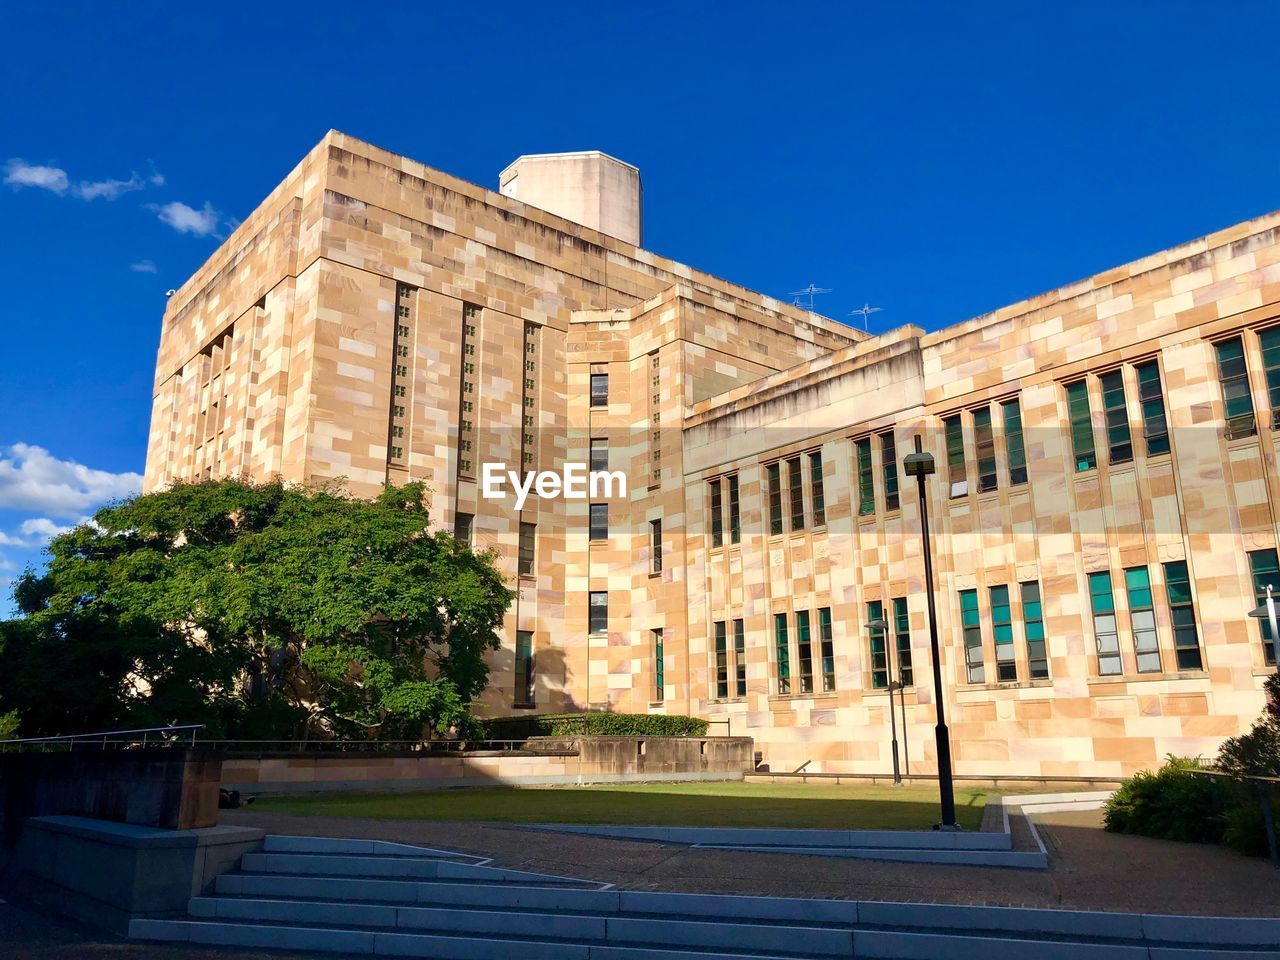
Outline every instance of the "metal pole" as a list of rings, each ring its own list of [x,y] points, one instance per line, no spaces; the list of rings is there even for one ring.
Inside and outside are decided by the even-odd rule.
[[[883,640],[885,649],[889,703],[889,711],[891,723],[891,740],[892,760],[894,784],[900,786],[902,782],[899,764],[898,745],[896,731],[896,718],[893,697],[894,686],[893,673],[893,652],[890,642],[891,635],[886,618],[886,625],[883,631]]]
[[[940,830],[957,830],[949,732],[945,720],[944,697],[937,624],[934,583],[929,530],[925,475],[916,474],[920,507],[925,575],[936,714],[935,737],[937,754],[941,809]],[[923,448],[918,434],[915,438],[915,447],[917,454]]]
[[[903,735],[903,764],[906,774],[910,776],[908,735],[907,728],[907,717],[905,707],[905,689],[900,678],[899,683],[899,703],[902,715]]]
[[[1280,628],[1277,624],[1277,614],[1272,585],[1268,584],[1266,605],[1272,637],[1273,655],[1277,672],[1280,672]]]

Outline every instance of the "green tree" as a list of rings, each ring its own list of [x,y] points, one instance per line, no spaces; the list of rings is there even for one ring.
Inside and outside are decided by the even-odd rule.
[[[498,645],[497,631],[512,597],[490,555],[475,553],[446,533],[431,531],[421,483],[388,488],[372,502],[350,498],[337,486],[315,489],[227,480],[180,484],[103,509],[88,523],[54,539],[45,573],[25,572],[14,591],[20,617],[0,624],[0,711],[17,710],[24,736],[92,729],[204,722],[213,734],[271,738],[290,736],[412,737],[469,723],[468,705],[487,683],[486,652]]]

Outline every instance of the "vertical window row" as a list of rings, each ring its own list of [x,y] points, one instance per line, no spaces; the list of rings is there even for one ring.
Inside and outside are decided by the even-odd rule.
[[[809,610],[795,611],[795,649],[798,681],[797,692],[801,694],[814,694],[816,681],[821,683],[822,692],[832,692],[836,687],[831,614],[830,607],[817,609],[817,648],[815,653],[813,612]],[[787,614],[778,612],[774,617],[774,641],[777,672],[777,693],[786,695],[792,693],[792,654]],[[735,625],[735,645],[738,661],[738,696],[746,695],[745,665],[742,658],[745,645],[742,620],[736,620]]]
[[[521,522],[519,526],[518,561],[518,575],[523,576],[533,576],[535,572],[536,523]]]
[[[988,589],[991,628],[995,658],[995,680],[999,683],[1017,682],[1020,678],[1016,652],[1012,591],[1009,585],[995,585]],[[1026,642],[1027,676],[1031,679],[1048,679],[1049,672],[1040,587],[1036,580],[1019,584],[1023,628]],[[982,636],[981,615],[977,589],[960,591],[961,620],[964,640],[966,677],[968,683],[985,683],[987,677]]]
[[[913,685],[912,655],[907,602],[906,598],[893,598],[892,603],[894,616],[892,623],[894,633],[898,672],[897,679],[904,687]]]
[[[532,706],[534,702],[534,674],[533,633],[529,631],[517,631],[514,671],[514,704],[518,706]]]
[[[885,625],[883,602],[870,600],[867,604],[867,616],[869,639],[869,658],[872,689],[887,689],[889,681],[888,667],[887,632]]]
[[[194,451],[195,467],[206,478],[212,477],[221,466],[222,448],[220,443],[225,423],[229,421],[230,389],[225,374],[231,364],[234,341],[234,324],[232,324],[202,349],[197,359],[201,401],[201,410],[197,419]]]
[[[1125,368],[1119,368],[1097,376],[1098,394],[1101,399],[1108,462],[1112,464],[1128,463],[1134,459],[1136,452],[1132,434],[1128,394],[1125,384]],[[1133,376],[1137,383],[1137,411],[1141,419],[1146,456],[1170,453],[1169,433],[1159,363],[1153,359],[1133,365]],[[1089,382],[1087,378],[1065,385],[1075,472],[1083,472],[1095,469],[1098,463],[1090,406]]]
[[[874,515],[875,509],[874,473],[870,438],[863,438],[856,441],[855,445],[858,497],[858,516]]]
[[[1122,659],[1119,644],[1114,602],[1110,573],[1103,571],[1088,574],[1088,583],[1097,649],[1099,676],[1120,675],[1123,671]]]
[[[726,630],[726,622],[717,620],[713,625],[714,633],[715,677],[717,698],[724,699],[729,696],[729,673],[728,644]]]
[[[393,340],[393,372],[391,382],[392,393],[388,449],[388,465],[404,465],[405,453],[403,441],[407,424],[406,404],[399,401],[406,398],[410,379],[407,359],[410,355],[414,328],[413,318],[414,288],[404,284],[397,284],[396,299],[395,334]]]
[[[653,679],[652,702],[663,702],[665,697],[664,632],[662,628],[653,628],[651,632],[651,651],[652,665],[651,674]]]
[[[891,430],[880,435],[882,472],[885,498],[885,512],[892,512],[900,509],[898,466],[896,456],[896,446],[894,434]]]
[[[536,324],[526,323],[523,328],[524,338],[524,373],[522,399],[522,410],[523,414],[522,427],[521,464],[524,472],[528,473],[536,470],[537,436],[537,381],[538,337],[540,328]]]
[[[734,659],[735,669],[735,696],[745,698],[747,691],[745,632],[744,619],[734,619],[733,624]]]
[[[825,525],[825,503],[822,460],[820,451],[816,451],[809,454],[810,474],[810,480],[813,502],[813,524],[816,528]]]
[[[1049,673],[1040,584],[1036,581],[1020,583],[1023,621],[1026,639],[1029,673],[1030,679],[1048,679]]]
[[[1216,342],[1215,349],[1221,388],[1223,395],[1227,439],[1255,435],[1256,425],[1242,337],[1235,337],[1230,339]]]
[[[741,530],[739,484],[737,473],[729,475],[727,479],[728,485],[730,541],[733,544],[739,544],[741,537]]]
[[[1146,566],[1127,568],[1124,572],[1136,658],[1137,672],[1158,672],[1162,669],[1149,571]]]
[[[810,612],[806,610],[796,612],[796,624],[799,679],[799,685],[800,693],[813,693],[813,655],[810,616]]]
[[[458,446],[458,473],[460,478],[475,479],[474,454],[475,432],[473,417],[460,416],[460,424]],[[465,302],[463,308],[462,341],[463,357],[474,356],[478,339],[479,307]],[[463,414],[473,413],[477,394],[475,363],[464,360],[460,381],[460,407]],[[527,387],[530,382],[526,374],[525,381]],[[526,408],[523,413],[527,416],[530,411]]]
[[[983,407],[972,412],[977,461],[978,493],[984,493],[998,488],[995,448],[990,407]]]
[[[952,499],[967,496],[968,491],[962,418],[957,414],[943,419],[947,454],[949,494]]]
[[[784,532],[784,524],[783,520],[780,465],[776,462],[768,465],[766,469],[767,479],[767,494],[769,503],[770,535],[778,535]]]
[[[590,503],[589,508],[589,541],[606,540],[609,535],[609,505],[605,503]]]
[[[834,691],[836,686],[832,620],[830,608],[819,608],[819,615],[821,671],[822,679],[822,692]]]
[[[608,374],[600,364],[601,372],[594,372],[596,365],[593,365],[593,372],[590,373],[589,396],[591,407],[607,407],[609,403],[609,383]]]
[[[727,632],[730,624],[722,620],[713,623],[716,695],[717,699],[725,699],[731,696],[740,698],[746,696],[746,655],[744,621],[736,618],[732,623],[732,647]]]
[[[982,646],[981,625],[977,593],[974,589],[960,591],[961,613],[961,620],[965,652],[966,678],[968,683],[985,683],[985,666]]]
[[[1087,384],[1083,379],[1067,385],[1066,389],[1072,448],[1076,473],[1096,469],[1097,462]]]
[[[1130,462],[1133,458],[1133,450],[1122,370],[1114,370],[1099,377],[1102,399],[1109,463],[1116,464]]]
[[[1166,416],[1161,377],[1158,361],[1152,360],[1135,366],[1138,383],[1140,409],[1147,456],[1170,453],[1169,433]]]
[[[712,479],[708,485],[709,489],[711,544],[713,549],[721,547],[724,539],[723,534],[722,485],[721,479]]]
[[[977,472],[976,492],[984,494],[999,488],[999,472],[995,434],[996,426],[995,412],[991,404],[972,409],[969,413],[972,422]],[[1003,433],[1009,486],[1025,484],[1028,480],[1023,426],[1019,399],[1014,398],[998,402],[1000,423]],[[957,413],[943,418],[947,465],[947,477],[950,499],[966,497],[970,489],[967,472],[963,413]]]
[[[588,628],[590,634],[602,634],[608,632],[608,612],[609,604],[607,591],[589,591]]]
[[[1006,585],[990,587],[991,618],[995,651],[997,682],[1017,681],[1017,669],[1014,644],[1012,616],[1009,590]]]
[[[662,521],[660,518],[649,521],[649,528],[650,565],[652,574],[660,574],[663,569],[663,546]]]
[[[769,535],[778,535],[784,532],[784,520],[789,523],[790,532],[802,532],[806,525],[804,474],[804,456],[798,455],[766,466],[767,493],[769,504]],[[814,505],[813,526],[825,525],[825,503],[822,484],[821,452],[813,452],[808,455]],[[736,519],[737,488],[734,476],[731,494],[733,512]],[[736,523],[731,523],[735,543],[739,532]],[[715,542],[713,516],[713,546],[720,545]],[[785,499],[783,488],[784,479],[786,484]]]
[[[776,613],[774,617],[774,629],[775,651],[777,671],[777,688],[779,694],[789,694],[791,689],[790,652],[788,633],[787,618],[786,613]]]
[[[793,532],[804,530],[805,524],[805,513],[801,461],[798,456],[787,461],[788,486],[790,503],[790,525]]]
[[[662,473],[662,431],[660,426],[661,418],[661,375],[659,354],[655,351],[650,356],[648,373],[650,382],[647,392],[651,439],[650,489],[660,486]]]
[[[1175,654],[1178,670],[1203,670],[1203,663],[1187,565],[1185,561],[1172,561],[1163,566],[1169,604],[1170,618],[1173,625]]]
[[[1273,597],[1280,603],[1280,564],[1276,549],[1264,549],[1248,553],[1248,557],[1256,602],[1260,607],[1266,603],[1268,585],[1273,586]],[[1270,623],[1266,617],[1258,620],[1261,631],[1261,640],[1263,644],[1264,662],[1269,666],[1276,664]]]

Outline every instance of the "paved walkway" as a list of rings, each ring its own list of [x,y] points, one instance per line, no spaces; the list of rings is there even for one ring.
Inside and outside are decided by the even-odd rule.
[[[1101,812],[1067,812],[1036,815],[1052,860],[1048,872],[866,861],[782,854],[754,854],[535,831],[473,822],[367,820],[272,814],[243,810],[223,812],[222,822],[258,826],[273,833],[371,838],[441,846],[494,857],[502,866],[608,881],[624,888],[893,901],[1069,908],[1178,914],[1280,916],[1280,874],[1265,861],[1245,858],[1221,848],[1110,834],[1101,829]],[[1016,844],[1027,841],[1015,829]]]

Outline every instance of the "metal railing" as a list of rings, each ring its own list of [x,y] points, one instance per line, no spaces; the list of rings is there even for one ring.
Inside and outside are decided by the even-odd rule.
[[[446,739],[424,740],[263,740],[228,739],[205,739],[200,742],[204,747],[228,753],[361,753],[396,752],[449,753],[487,751],[502,751],[507,752],[529,749],[529,744],[524,740],[486,740]]]
[[[105,731],[45,737],[0,740],[0,752],[15,752],[26,751],[47,752],[68,751],[78,749],[133,749],[176,746],[184,744],[195,746],[198,731],[204,729],[204,723],[160,727]]]

